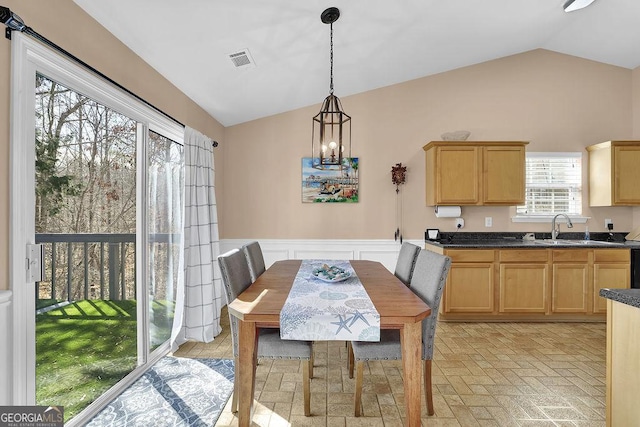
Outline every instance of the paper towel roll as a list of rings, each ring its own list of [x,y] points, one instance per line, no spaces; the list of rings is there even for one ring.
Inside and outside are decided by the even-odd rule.
[[[435,216],[439,218],[452,218],[452,217],[456,218],[461,216],[461,206],[436,206],[435,211]]]

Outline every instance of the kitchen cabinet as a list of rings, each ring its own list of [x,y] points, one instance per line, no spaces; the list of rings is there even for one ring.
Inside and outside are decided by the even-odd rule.
[[[445,205],[518,205],[524,203],[525,193],[525,147],[528,142],[452,141],[433,141],[423,147],[426,158],[426,206]]]
[[[627,289],[630,288],[630,251],[623,249],[598,250],[594,250],[593,275],[593,313],[606,313],[606,299],[599,297],[600,289],[605,288]]]
[[[587,305],[589,286],[589,258],[591,250],[583,249],[568,249],[564,250],[552,250],[552,313],[578,313],[585,314],[589,311]]]
[[[495,256],[493,250],[447,250],[446,255],[451,257],[452,261],[446,282],[443,299],[443,312],[448,313],[493,313],[495,297],[494,288],[494,260]]]
[[[618,293],[611,291],[605,300],[607,304],[606,349],[606,426],[636,426],[640,417],[640,406],[637,398],[640,391],[640,383],[637,379],[637,374],[640,370],[640,335],[638,331],[640,327],[640,308],[638,304],[638,295],[635,289]]]
[[[603,320],[606,309],[605,301],[598,296],[601,288],[630,288],[630,250],[625,248],[561,248],[519,249],[515,248],[485,249],[455,249],[444,248],[439,251],[453,259],[445,287],[440,317],[444,320],[471,320],[475,321],[498,320]]]
[[[499,255],[499,313],[546,313],[548,305],[548,250],[500,250]]]
[[[640,180],[640,141],[608,141],[587,147],[589,162],[589,206],[640,206],[640,188],[637,184]]]

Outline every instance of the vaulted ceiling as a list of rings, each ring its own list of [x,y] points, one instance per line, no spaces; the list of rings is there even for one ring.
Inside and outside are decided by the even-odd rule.
[[[563,11],[564,0],[343,0],[326,1],[312,0],[111,0],[107,1],[73,0],[132,50],[225,126],[232,125],[310,105],[319,104],[329,92],[329,53],[330,27],[320,21],[320,13],[329,6],[338,7],[342,15],[334,25],[334,78],[335,94],[342,97],[538,48],[550,50],[631,69],[640,66],[640,0],[597,0],[587,8],[569,13]],[[252,64],[236,68],[229,55],[249,50]]]

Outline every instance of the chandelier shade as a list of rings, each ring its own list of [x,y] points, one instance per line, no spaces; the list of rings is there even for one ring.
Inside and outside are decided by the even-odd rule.
[[[312,167],[319,169],[343,169],[344,160],[351,157],[351,117],[344,112],[339,98],[334,94],[333,85],[333,23],[339,18],[340,14],[337,8],[333,7],[325,10],[321,15],[322,22],[331,26],[330,37],[330,94],[323,100],[319,113],[313,117],[312,142]]]

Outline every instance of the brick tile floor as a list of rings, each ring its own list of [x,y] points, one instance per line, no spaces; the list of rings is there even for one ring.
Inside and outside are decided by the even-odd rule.
[[[501,426],[510,427],[529,426],[596,427],[605,426],[605,348],[606,331],[604,323],[453,323],[439,322],[433,364],[433,384],[435,415],[429,418],[423,401],[423,426]],[[405,414],[401,364],[395,361],[371,362],[366,365],[363,390],[363,417],[353,417],[353,398],[354,380],[348,378],[345,342],[316,342],[314,346],[314,376],[311,382],[311,417],[304,417],[302,402],[302,368],[299,362],[284,360],[260,360],[257,371],[253,424],[264,427],[299,426],[353,427],[360,426],[402,426]],[[210,344],[187,342],[173,355],[183,357],[233,358],[229,332],[227,312],[224,307],[222,321],[223,333]],[[230,411],[230,400],[215,426],[237,426],[237,419]]]

